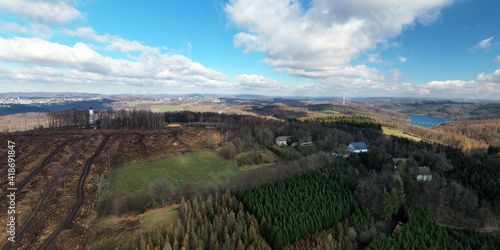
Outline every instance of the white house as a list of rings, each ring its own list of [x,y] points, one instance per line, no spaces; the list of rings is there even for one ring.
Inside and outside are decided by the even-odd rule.
[[[431,168],[423,166],[425,167],[418,167],[418,169],[417,180],[422,181],[431,181],[432,179],[432,174],[430,169]]]
[[[287,146],[288,140],[289,140],[293,137],[291,136],[281,136],[276,138],[276,144],[281,147],[283,146]]]
[[[368,152],[368,149],[365,143],[363,142],[354,142],[350,144],[349,143],[348,150],[354,153]]]

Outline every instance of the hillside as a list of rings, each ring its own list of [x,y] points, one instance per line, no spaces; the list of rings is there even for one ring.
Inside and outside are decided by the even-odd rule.
[[[500,158],[494,154],[467,154],[458,148],[461,144],[445,145],[412,140],[397,135],[389,138],[383,134],[382,123],[369,116],[340,114],[284,120],[214,113],[178,112],[158,113],[143,111],[96,112],[101,129],[80,129],[85,120],[85,112],[75,111],[50,114],[48,127],[42,130],[0,134],[2,138],[15,142],[18,168],[16,173],[18,233],[16,243],[9,243],[3,238],[0,244],[8,248],[74,248],[85,246],[92,249],[131,248],[214,248],[296,249],[311,246],[335,246],[343,249],[369,245],[372,240],[378,244],[386,244],[376,238],[405,207],[423,210],[430,219],[442,224],[496,233],[499,227],[498,200],[500,193],[498,180]],[[485,121],[467,121],[449,129],[472,128],[457,136],[477,136],[482,130],[485,136],[495,131],[481,129],[495,126],[497,120]],[[370,152],[335,158],[331,151],[346,149],[348,144],[356,141],[368,143]],[[428,166],[432,174],[432,182],[422,182],[415,178],[419,166]],[[378,108],[362,107],[349,107],[355,113],[369,111],[377,117],[387,117],[390,112],[376,112]],[[276,136],[288,136],[291,146],[277,146]],[[478,235],[474,246],[496,240]],[[426,133],[445,135],[449,132],[432,129],[420,129]],[[391,157],[409,159],[394,168]],[[0,216],[1,223],[7,223],[9,219],[5,214]],[[8,154],[8,148],[1,148],[0,154]],[[0,183],[4,191],[9,183]],[[3,175],[7,176],[8,170],[2,169]],[[435,137],[438,141],[448,137]]]

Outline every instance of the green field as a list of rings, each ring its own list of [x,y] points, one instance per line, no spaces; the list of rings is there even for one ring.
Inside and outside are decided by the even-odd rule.
[[[387,135],[390,135],[395,136],[402,137],[410,139],[417,141],[421,141],[421,139],[417,137],[411,136],[400,131],[383,127],[383,133]]]
[[[154,112],[170,112],[179,111],[182,109],[177,109],[176,107],[169,105],[160,107],[152,108],[151,107],[151,111]]]
[[[328,115],[338,114],[339,113],[338,111],[328,110],[324,110],[322,111],[318,111],[318,113],[320,113]]]
[[[117,168],[111,171],[109,181],[110,187],[114,197],[117,197],[134,194],[147,194],[149,183],[159,178],[165,178],[176,187],[182,186],[189,181],[193,183],[202,183],[225,179],[240,173],[238,168],[226,160],[220,157],[216,151],[204,151],[202,152],[190,153],[177,156],[136,163]]]

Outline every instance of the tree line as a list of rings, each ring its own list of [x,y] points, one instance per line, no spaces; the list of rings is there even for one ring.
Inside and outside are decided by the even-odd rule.
[[[163,127],[165,123],[164,120],[164,114],[141,110],[137,111],[135,109],[131,111],[125,110],[114,111],[109,109],[104,111],[98,110],[94,110],[94,121],[95,125],[103,129],[157,129]],[[55,129],[60,128],[79,127],[77,128],[87,127],[89,120],[89,110],[79,110],[73,109],[62,112],[49,112],[49,128]]]
[[[344,124],[352,127],[359,128],[369,128],[377,130],[382,130],[382,125],[373,118],[366,116],[355,115],[353,116],[338,116],[316,117],[310,117],[298,119],[299,120],[305,122],[327,123],[340,124]]]

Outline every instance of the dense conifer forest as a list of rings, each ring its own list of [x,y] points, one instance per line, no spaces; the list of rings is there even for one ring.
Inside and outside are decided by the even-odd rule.
[[[252,190],[240,191],[237,196],[243,203],[245,208],[253,214],[260,220],[261,233],[272,245],[274,249],[279,249],[289,243],[301,238],[307,234],[330,228],[352,214],[355,220],[367,220],[367,211],[361,209],[342,177],[338,167],[328,167],[323,169],[314,171],[273,184],[268,184]]]

